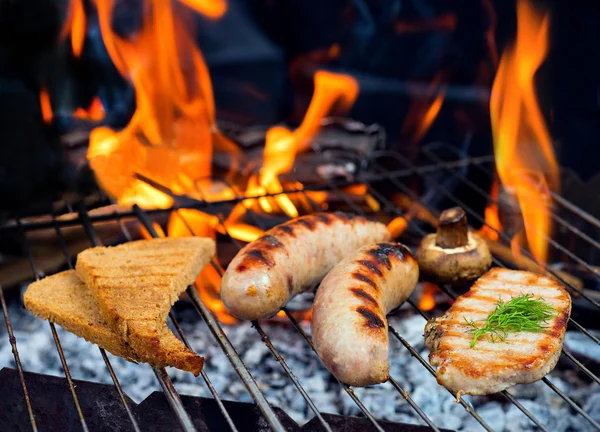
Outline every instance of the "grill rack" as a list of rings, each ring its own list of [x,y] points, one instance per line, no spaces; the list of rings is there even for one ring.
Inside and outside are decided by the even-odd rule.
[[[323,211],[321,207],[311,199],[307,191],[326,190],[334,194],[358,214],[366,215],[362,208],[352,201],[342,188],[352,184],[366,184],[368,193],[378,201],[384,213],[395,216],[404,216],[402,210],[369,183],[386,180],[437,217],[440,211],[421,201],[419,196],[400,180],[409,176],[417,176],[456,205],[460,205],[470,217],[486,225],[506,241],[511,241],[505,234],[488,225],[482,217],[430,174],[443,170],[491,202],[496,202],[489,194],[463,175],[458,169],[469,166],[479,170],[485,175],[494,176],[493,157],[464,158],[460,150],[445,145],[457,158],[445,161],[432,151],[435,145],[423,147],[421,152],[426,158],[426,165],[417,166],[399,153],[383,151],[372,156],[367,171],[358,175],[354,180],[307,188],[286,190],[278,194],[264,194],[268,197],[284,194],[302,195],[315,211]],[[55,211],[51,213],[51,221],[25,223],[18,217],[14,218],[15,223],[0,227],[0,232],[18,229],[36,281],[42,276],[37,267],[25,232],[50,228],[54,229],[69,268],[73,268],[70,254],[61,227],[79,225],[83,227],[92,246],[101,244],[93,224],[102,221],[117,221],[126,240],[131,240],[131,236],[123,222],[124,218],[135,217],[153,237],[159,237],[152,224],[152,216],[159,213],[172,212],[179,217],[193,236],[193,230],[179,210],[183,207],[160,210],[143,210],[135,205],[131,211],[118,212],[108,215],[90,216],[82,202],[78,206],[78,217],[70,220],[59,220]],[[285,430],[258,385],[223,331],[219,322],[203,303],[194,287],[188,287],[187,292],[196,310],[203,319],[272,429],[278,431]],[[253,320],[252,325],[327,432],[331,429],[294,374],[258,322]],[[32,430],[38,430],[28,391],[17,345],[3,292],[0,286],[0,299],[8,335],[17,368]],[[191,431],[195,429],[165,369],[153,369],[177,420],[185,431]],[[49,324],[83,431],[88,429],[54,323]],[[104,350],[98,347],[134,430],[140,431],[137,421],[130,408],[120,383]],[[600,221],[554,192],[551,196],[554,202],[595,227],[600,228]],[[542,381],[595,428],[600,431],[600,424],[592,418],[567,395],[556,386],[545,376]],[[389,382],[432,430],[439,430],[402,387],[391,377]],[[201,375],[231,430],[238,430],[204,369]],[[388,330],[430,374],[435,375],[435,370],[391,325]],[[383,431],[382,427],[349,386],[340,384],[377,431]],[[226,183],[236,196],[233,200],[213,202],[204,199],[194,208],[212,210],[220,204],[235,204],[245,199],[232,184]],[[544,270],[553,275],[564,284],[569,291],[583,297],[600,310],[600,305],[550,267],[544,265]],[[513,404],[541,430],[548,431],[548,427],[541,422],[506,390],[501,395]],[[549,244],[565,254],[600,279],[600,272],[549,237]],[[551,217],[578,237],[599,249],[599,244],[580,230],[571,227],[551,209]],[[563,347],[562,353],[578,368],[596,383],[600,384],[600,379]],[[313,342],[286,307],[284,313],[294,328],[314,351]],[[457,400],[487,432],[493,430],[479,415],[473,407],[461,397]],[[571,318],[568,324],[600,345],[600,340]],[[391,158],[403,168],[389,171],[377,162],[382,158]],[[189,344],[174,315],[170,312],[169,317],[185,345]],[[227,233],[222,216],[217,212],[219,220],[228,238],[236,247],[241,248],[241,244]],[[408,225],[421,235],[427,234],[414,220],[406,218]],[[410,298],[409,305],[426,320],[430,318]],[[447,287],[439,286],[440,292],[452,300],[457,296]],[[260,228],[266,228],[250,210],[248,214]],[[213,259],[210,264],[222,275],[221,266]],[[520,248],[523,255],[533,257],[527,250]],[[66,211],[73,212],[70,203],[65,203]],[[495,256],[493,260],[495,265],[504,266]]]

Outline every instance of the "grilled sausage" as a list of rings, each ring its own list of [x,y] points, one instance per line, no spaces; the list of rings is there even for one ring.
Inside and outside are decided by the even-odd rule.
[[[350,385],[365,386],[385,382],[389,377],[388,348],[388,324],[385,315],[406,300],[415,288],[419,275],[418,265],[406,246],[396,243],[382,243],[361,248],[351,256],[339,262],[325,277],[317,291],[313,309],[311,326],[313,339],[318,353],[325,366],[341,381]]]
[[[230,263],[221,281],[221,298],[230,313],[241,319],[253,320],[273,316],[294,296],[315,286],[336,263],[346,256],[362,246],[390,239],[390,235],[383,223],[370,221],[362,217],[337,212],[335,213],[324,213],[301,217],[275,227],[253,242],[245,246]]]

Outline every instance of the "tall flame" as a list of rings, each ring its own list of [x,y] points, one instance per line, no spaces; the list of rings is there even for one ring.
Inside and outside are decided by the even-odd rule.
[[[530,250],[539,262],[545,262],[547,257],[547,242],[546,237],[551,231],[551,221],[547,210],[548,204],[548,190],[557,190],[559,186],[559,169],[554,155],[552,143],[536,98],[534,83],[534,76],[547,54],[548,40],[549,14],[536,10],[529,0],[517,0],[517,32],[516,43],[508,48],[502,55],[492,89],[490,107],[495,156],[500,179],[504,187],[514,191],[519,202],[525,223],[526,237]]]
[[[142,27],[135,38],[122,38],[111,29],[111,18],[115,2],[111,0],[98,0],[97,7],[102,36],[106,47],[114,64],[121,74],[131,80],[136,91],[136,110],[128,126],[120,132],[104,127],[97,128],[91,133],[88,157],[101,185],[121,202],[138,201],[152,194],[144,184],[134,178],[134,173],[140,173],[178,191],[179,177],[196,178],[210,175],[213,142],[218,134],[215,123],[215,110],[210,76],[202,55],[196,45],[181,16],[168,0],[161,0],[145,3]],[[171,201],[163,197],[158,205],[170,205]]]
[[[82,52],[84,42],[86,33],[86,18],[83,0],[70,0],[68,8],[67,17],[60,32],[59,39],[62,40],[70,35],[70,39],[72,51],[75,57],[80,57]]]

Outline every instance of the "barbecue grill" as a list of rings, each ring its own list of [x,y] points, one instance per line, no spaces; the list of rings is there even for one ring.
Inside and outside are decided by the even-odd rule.
[[[481,211],[474,208],[458,196],[456,187],[447,186],[448,180],[487,202],[498,202],[466,174],[475,172],[491,181],[496,176],[493,156],[466,157],[462,151],[447,145],[422,146],[420,158],[415,162],[399,152],[379,151],[371,155],[358,172],[350,178],[313,184],[280,192],[289,196],[302,196],[309,204],[313,212],[324,211],[323,207],[311,198],[311,191],[326,191],[336,197],[346,209],[371,218],[386,220],[403,216],[409,226],[399,239],[411,244],[429,232],[419,218],[409,214],[390,199],[390,191],[405,194],[422,209],[437,217],[441,209],[430,203],[425,195],[417,192],[411,185],[415,180],[426,186],[425,190],[449,203],[463,207],[472,223],[485,225],[507,243],[512,239],[487,223]],[[196,235],[180,210],[192,208],[216,215],[223,224],[224,210],[246,199],[225,178],[220,179],[231,188],[234,198],[226,201],[192,200],[175,196],[174,207],[166,209],[143,209],[135,204],[130,210],[117,209],[109,214],[91,215],[89,209],[111,203],[101,193],[93,203],[79,199],[61,201],[44,217],[26,218],[14,214],[0,229],[1,234],[18,235],[27,254],[35,280],[43,276],[32,253],[27,234],[50,229],[54,230],[69,268],[74,268],[68,242],[63,233],[66,227],[82,227],[91,245],[99,245],[101,241],[96,231],[97,223],[110,222],[118,224],[125,240],[132,238],[126,223],[133,221],[143,226],[153,238],[159,235],[153,223],[158,217],[172,212],[188,227],[190,235]],[[226,335],[220,322],[203,302],[194,287],[188,287],[187,294],[199,316],[204,320],[214,337],[214,343],[223,350],[269,428],[280,432],[294,427],[282,420],[281,411],[270,404],[257,381],[243,361],[237,348]],[[552,193],[551,217],[574,238],[597,247],[597,242],[585,232],[600,229],[600,221],[561,195]],[[45,430],[29,392],[32,376],[24,370],[21,360],[29,354],[20,349],[14,334],[4,293],[0,289],[0,298],[9,341],[11,345],[22,392],[23,415],[17,419],[21,428],[30,425],[33,430]],[[272,341],[260,322],[240,323],[253,327],[296,390],[316,416],[311,423],[318,430],[338,430],[330,415],[321,412],[294,374],[294,370]],[[188,432],[199,429],[196,415],[185,407],[165,369],[153,369],[170,407],[172,419]],[[144,412],[138,412],[121,387],[118,376],[104,350],[99,348],[123,408],[123,429],[142,430]],[[54,323],[49,323],[50,328],[82,430],[89,430],[88,419],[82,409],[82,397],[70,373],[68,361]],[[245,430],[238,422],[229,402],[222,400],[212,384],[210,376],[203,369],[201,378],[211,393],[224,425],[233,430]],[[550,265],[544,265],[544,270],[564,284],[576,303],[583,302],[594,308],[600,308],[600,304],[588,291],[575,286],[565,273]],[[541,380],[593,429],[600,429],[600,423],[547,377]],[[406,339],[402,333],[390,324],[391,344],[399,344],[411,353],[413,361],[421,364],[423,373],[435,375],[435,371],[426,359]],[[390,382],[396,394],[402,399],[431,430],[441,430],[392,375]],[[351,387],[340,382],[341,387],[357,405],[371,429],[380,431],[393,429],[367,408]],[[550,431],[554,427],[544,422],[528,409],[508,390],[499,394],[505,403],[512,404],[539,430]],[[578,264],[596,278],[600,276],[598,269],[554,239],[548,238],[549,244],[573,263]],[[359,204],[344,190],[355,184],[366,185],[367,192],[378,204],[370,207]],[[600,379],[564,346],[561,355],[590,380],[600,385]],[[290,332],[298,332],[307,345],[314,351],[311,338],[289,309],[283,308]],[[482,428],[489,431],[494,430],[466,399],[458,396],[457,401]],[[598,337],[572,317],[569,323],[569,329],[578,331],[596,344],[600,344]],[[246,217],[261,229],[269,229],[269,222],[249,208]],[[438,293],[450,303],[458,294],[452,287],[438,286]],[[415,297],[410,297],[406,306],[427,320],[431,314],[420,309]],[[175,315],[172,311],[169,316],[183,343],[190,345]],[[243,246],[225,230],[222,240],[239,248]],[[495,266],[504,266],[505,262],[496,255],[493,260]],[[213,260],[211,264],[220,273],[224,264]],[[533,258],[527,250],[520,249],[523,255]],[[577,226],[566,222],[576,218]],[[73,217],[58,217],[67,212]],[[447,393],[449,401],[457,396]]]

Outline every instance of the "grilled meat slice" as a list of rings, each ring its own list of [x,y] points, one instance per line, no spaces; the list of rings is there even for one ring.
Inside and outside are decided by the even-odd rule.
[[[431,364],[437,367],[437,382],[450,390],[462,394],[480,395],[495,393],[517,384],[534,382],[542,378],[554,368],[559,358],[571,307],[571,297],[555,280],[528,272],[494,268],[480,278],[467,293],[459,297],[443,317],[431,319],[425,326],[425,343],[431,352],[429,358]],[[531,294],[535,298],[542,298],[559,312],[546,323],[547,330],[543,332],[510,332],[504,341],[492,341],[489,336],[482,336],[472,349],[471,344],[473,337],[472,329],[464,319],[482,324],[494,310],[500,297],[505,302],[522,294]]]

